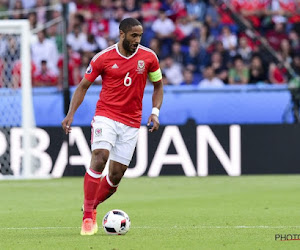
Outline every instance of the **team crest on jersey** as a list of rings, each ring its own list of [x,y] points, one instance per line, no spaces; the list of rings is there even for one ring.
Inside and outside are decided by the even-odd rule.
[[[92,67],[90,63],[86,70],[86,74],[91,74],[92,70]]]
[[[97,137],[102,135],[102,128],[97,128],[95,131],[95,136]]]
[[[136,70],[138,74],[143,74],[145,69],[145,62],[142,60],[138,60],[137,65],[137,70]]]

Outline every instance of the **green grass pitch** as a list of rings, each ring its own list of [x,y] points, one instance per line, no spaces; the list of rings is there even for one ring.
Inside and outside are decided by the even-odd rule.
[[[122,209],[129,214],[131,221],[131,229],[125,236],[114,236],[106,235],[101,227],[95,236],[83,236],[79,235],[82,216],[80,209],[82,204],[83,190],[83,178],[68,178],[45,180],[11,181],[0,181],[0,249],[106,249],[110,250],[137,249],[153,249],[157,250],[166,249],[300,249],[300,240],[286,241],[275,240],[275,234],[300,234],[300,175],[270,175],[266,176],[253,176],[231,177],[226,176],[198,177],[165,177],[153,178],[143,177],[135,179],[123,179],[117,193],[104,203],[98,207],[98,222],[100,226],[104,214],[111,209]]]

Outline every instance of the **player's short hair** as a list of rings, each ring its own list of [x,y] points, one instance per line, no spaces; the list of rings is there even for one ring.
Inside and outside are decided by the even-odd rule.
[[[132,27],[140,25],[141,27],[142,25],[137,19],[133,18],[127,18],[123,20],[122,20],[119,26],[120,31],[121,30],[125,33],[126,33],[131,30]]]

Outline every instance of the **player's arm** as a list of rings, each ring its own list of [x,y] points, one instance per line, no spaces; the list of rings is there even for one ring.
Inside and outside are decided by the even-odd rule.
[[[159,118],[159,112],[162,104],[163,98],[163,85],[161,71],[159,68],[158,70],[149,74],[149,77],[152,82],[153,82],[154,88],[153,94],[152,97],[152,106],[153,106],[151,115],[149,116],[147,125],[148,127],[151,123],[152,121],[153,125],[149,130],[151,132],[158,130],[160,124],[159,121],[158,116]]]
[[[73,122],[73,118],[76,111],[81,104],[84,99],[84,98],[89,87],[91,86],[92,82],[89,81],[85,78],[83,78],[80,83],[76,89],[72,98],[71,101],[68,113],[65,118],[62,122],[62,126],[66,134],[70,133],[71,131],[71,123]]]

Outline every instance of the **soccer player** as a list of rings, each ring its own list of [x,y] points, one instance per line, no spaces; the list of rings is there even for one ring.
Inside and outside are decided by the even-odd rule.
[[[152,99],[153,106],[151,114],[148,119],[148,125],[153,124],[149,131],[152,132],[159,128],[159,111],[162,104],[163,96],[163,89],[162,76],[157,56],[152,50],[141,45],[140,44],[143,32],[143,28],[140,22],[133,18],[126,18],[120,23],[119,30],[120,37],[119,42],[96,54],[91,61],[86,71],[85,75],[78,86],[72,98],[67,116],[62,122],[62,126],[66,134],[70,133],[74,114],[82,102],[88,89],[94,81],[100,75],[102,78],[102,90],[96,106],[96,111],[92,122],[91,143],[92,156],[90,167],[86,172],[84,179],[84,212],[81,233],[81,235],[94,235],[98,230],[96,218],[98,204],[102,203],[116,191],[119,183],[125,172],[132,158],[137,141],[142,112],[142,100],[147,79],[148,78],[153,82],[154,88]],[[109,174],[102,177],[102,172],[109,157],[110,157]]]

